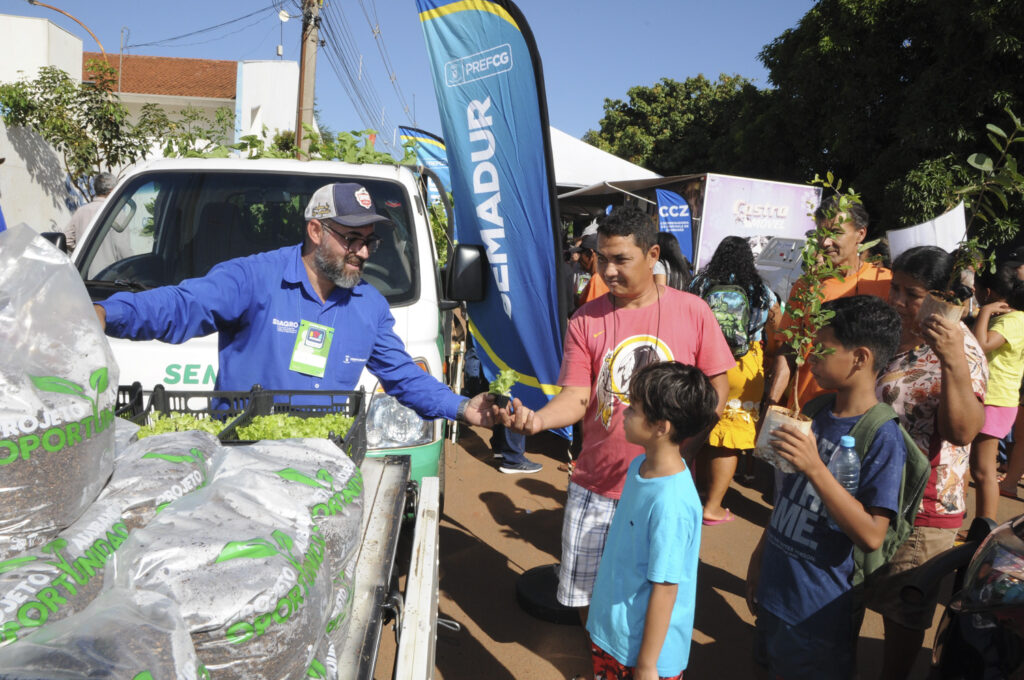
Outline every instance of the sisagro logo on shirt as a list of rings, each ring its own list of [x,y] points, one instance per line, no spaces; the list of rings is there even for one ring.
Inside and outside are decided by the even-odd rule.
[[[281,320],[273,317],[272,322],[278,332],[290,334],[297,334],[299,323],[294,321]]]

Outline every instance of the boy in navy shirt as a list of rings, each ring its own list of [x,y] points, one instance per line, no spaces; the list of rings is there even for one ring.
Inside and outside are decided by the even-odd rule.
[[[598,569],[588,620],[596,680],[680,678],[687,665],[693,624],[702,509],[691,475],[680,453],[683,442],[715,424],[718,396],[709,379],[697,368],[675,362],[649,364],[631,377],[628,407],[623,414],[626,441],[643,446],[645,453],[632,460]]]
[[[785,475],[778,502],[748,569],[747,602],[757,617],[758,652],[765,656],[772,675],[790,680],[802,678],[849,678],[853,675],[855,644],[863,609],[852,586],[854,545],[867,552],[880,548],[896,510],[906,449],[896,421],[890,421],[881,426],[862,462],[856,497],[847,492],[825,467],[841,440],[876,402],[875,383],[879,370],[886,366],[898,347],[901,326],[898,314],[879,298],[864,295],[834,300],[822,306],[836,314],[816,335],[821,351],[809,358],[810,370],[823,389],[836,391],[833,408],[823,408],[813,419],[811,435],[786,426],[774,431],[773,448],[798,470]],[[841,529],[829,528],[829,516]]]

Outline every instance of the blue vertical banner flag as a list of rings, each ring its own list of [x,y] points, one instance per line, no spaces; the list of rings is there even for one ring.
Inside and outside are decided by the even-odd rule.
[[[541,408],[556,392],[562,353],[563,324],[566,312],[559,289],[563,284],[560,231],[541,65],[531,31],[517,6],[506,0],[416,0],[427,47],[447,152],[456,218],[456,237],[459,243],[484,245],[491,273],[484,302],[468,304],[470,329],[479,348],[485,375],[491,380],[501,369],[512,368],[522,376],[512,393],[532,409]]]
[[[433,205],[441,202],[439,191],[451,192],[450,172],[445,144],[441,138],[428,132],[415,128],[403,126],[399,126],[399,132],[402,143],[411,143],[419,164],[428,168],[437,175],[444,187],[437,187],[434,182],[428,182],[428,202]]]
[[[659,230],[671,233],[676,237],[682,252],[689,261],[693,261],[693,245],[691,213],[689,203],[677,193],[662,189],[656,189],[659,220]]]
[[[0,208],[0,232],[2,232],[6,230],[6,223],[3,215],[2,208],[1,206]]]

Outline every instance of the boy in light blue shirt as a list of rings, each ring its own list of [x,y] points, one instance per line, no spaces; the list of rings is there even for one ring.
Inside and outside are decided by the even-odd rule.
[[[631,377],[629,403],[623,418],[626,441],[643,446],[645,453],[633,460],[629,467],[623,492],[611,525],[596,581],[586,627],[591,636],[595,680],[680,678],[687,665],[693,625],[702,510],[692,477],[680,453],[685,440],[711,427],[716,420],[717,393],[701,370],[674,361],[648,365]]]

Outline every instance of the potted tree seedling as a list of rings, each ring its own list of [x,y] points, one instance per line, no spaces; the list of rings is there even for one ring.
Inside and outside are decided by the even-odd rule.
[[[829,172],[823,180],[816,175],[813,183],[833,191],[837,199],[833,208],[827,210],[823,220],[817,221],[815,230],[809,233],[801,254],[803,273],[794,287],[790,305],[786,310],[793,322],[790,327],[782,330],[783,343],[793,355],[797,367],[791,373],[789,386],[790,408],[775,404],[768,407],[755,444],[755,455],[785,472],[795,472],[793,466],[775,452],[770,443],[773,431],[784,425],[792,425],[806,433],[810,431],[811,420],[801,414],[796,385],[800,369],[812,355],[819,355],[827,351],[816,342],[817,330],[827,324],[834,313],[823,308],[825,282],[831,278],[842,279],[843,272],[838,269],[823,248],[823,241],[835,235],[836,219],[849,219],[850,206],[861,201],[859,196],[850,188],[844,194],[841,190],[842,183]],[[871,247],[875,241],[860,245],[862,251]]]
[[[496,404],[501,408],[505,408],[511,398],[511,389],[518,381],[520,376],[515,370],[506,368],[501,370],[499,374],[494,380],[489,383],[489,394],[494,395]]]
[[[1008,195],[1021,192],[1024,187],[1024,176],[1018,170],[1016,158],[1010,153],[1012,144],[1024,141],[1024,125],[1008,106],[1006,110],[1013,126],[1008,133],[998,126],[990,123],[986,127],[989,139],[996,152],[995,158],[984,153],[975,153],[968,157],[967,163],[978,172],[976,180],[953,191],[954,200],[959,198],[971,212],[963,240],[954,253],[953,271],[945,291],[930,291],[923,302],[917,317],[919,322],[934,313],[953,321],[958,321],[967,313],[966,304],[972,295],[969,287],[955,285],[962,272],[978,272],[985,268],[994,268],[994,254],[985,255],[987,240],[1001,241],[999,231],[1006,232],[999,213],[1009,210]],[[976,233],[982,225],[998,227],[983,234]]]
[[[954,252],[952,271],[944,291],[932,290],[927,293],[918,311],[916,318],[919,323],[934,314],[953,322],[959,322],[967,313],[967,304],[973,294],[970,287],[957,284],[962,272],[978,272],[987,264],[991,264],[992,254],[986,256],[983,251],[984,247],[977,238],[964,238]]]

